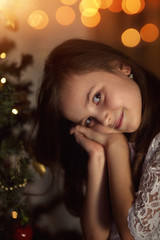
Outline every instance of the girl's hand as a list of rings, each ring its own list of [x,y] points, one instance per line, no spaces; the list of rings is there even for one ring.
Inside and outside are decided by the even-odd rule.
[[[78,143],[87,150],[88,148],[88,144],[90,145],[89,148],[91,147],[95,147],[97,145],[94,143],[97,143],[105,147],[105,148],[109,146],[109,145],[113,143],[117,145],[120,144],[121,146],[124,142],[125,146],[127,142],[125,135],[124,137],[124,134],[118,133],[110,133],[112,132],[104,133],[105,134],[96,131],[90,128],[84,127],[80,125],[78,125],[76,126],[70,130],[71,135],[72,134],[74,133],[76,138],[77,143]]]
[[[79,126],[76,127],[71,129],[71,134],[74,134],[75,139],[77,143],[81,145],[88,154],[90,158],[94,158],[93,157],[97,158],[105,159],[104,149],[103,145],[99,142],[94,140],[93,138],[89,137],[89,134],[84,134],[84,132],[83,131],[79,131]],[[85,131],[85,127],[82,127],[83,129],[80,128],[80,129]]]
[[[88,169],[86,189],[86,193],[83,208],[81,215],[81,223],[84,234],[85,239],[109,239],[111,220],[111,214],[108,185],[108,178],[106,158],[105,153],[104,146],[99,142],[94,140],[96,139],[91,137],[89,133],[90,132],[92,135],[92,131],[87,132],[88,128],[77,126],[71,129],[70,133],[74,135],[76,142],[84,148],[88,154]],[[86,135],[84,132],[86,130]]]

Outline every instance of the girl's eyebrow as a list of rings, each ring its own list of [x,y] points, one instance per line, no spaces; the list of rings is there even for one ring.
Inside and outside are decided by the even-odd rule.
[[[95,86],[94,84],[93,87],[92,85],[88,92],[86,96],[85,103],[85,107],[88,103],[90,98],[90,96]]]

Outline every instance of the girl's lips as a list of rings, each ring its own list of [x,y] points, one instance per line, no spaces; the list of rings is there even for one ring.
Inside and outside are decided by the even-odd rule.
[[[123,111],[120,116],[115,125],[115,128],[118,129],[122,126],[123,118]]]

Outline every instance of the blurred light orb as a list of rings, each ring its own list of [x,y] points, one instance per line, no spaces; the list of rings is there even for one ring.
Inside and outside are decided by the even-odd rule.
[[[28,19],[28,24],[32,27],[38,30],[44,29],[48,24],[49,20],[48,16],[44,11],[40,10],[36,10],[34,11],[30,14],[30,15]]]
[[[98,10],[93,8],[86,8],[88,9],[84,9],[84,12],[83,10],[82,15],[87,17],[91,17],[97,14]]]
[[[134,14],[138,12],[140,10],[141,6],[141,1],[139,0],[133,0],[135,1],[131,0],[126,0],[126,7],[128,11],[132,14]]]
[[[78,1],[76,0],[61,0],[61,3],[65,5],[72,5],[76,3]]]
[[[112,12],[118,12],[122,11],[122,0],[113,0],[112,4],[111,5],[108,9]]]
[[[95,15],[91,17],[87,17],[83,15],[81,15],[81,21],[84,26],[91,28],[96,27],[99,23],[101,19],[101,17],[98,11],[96,14],[97,15]]]
[[[122,43],[127,47],[134,47],[138,45],[140,41],[141,37],[140,39],[140,34],[136,29],[130,28],[126,30],[122,33],[121,38]]]
[[[101,3],[100,8],[102,9],[106,9],[110,7],[112,5],[113,1],[114,0],[101,0]]]
[[[6,83],[6,79],[7,78],[3,77],[2,76],[1,81],[2,84]]]
[[[18,215],[19,214],[15,211],[12,211],[12,217],[13,219],[17,219]]]
[[[58,8],[56,12],[56,19],[58,23],[65,26],[69,25],[73,23],[75,19],[75,14],[74,10],[70,7],[66,6],[61,6],[63,7]]]
[[[81,2],[83,9],[90,8],[92,8],[99,9],[101,5],[101,0],[82,0]]]
[[[99,9],[101,5],[101,1],[99,0],[82,0],[79,5],[79,9],[82,15],[87,17],[91,17],[97,14],[98,10]]]
[[[152,42],[154,41],[158,38],[159,34],[159,30],[158,28],[155,24],[149,23],[147,24],[146,24],[141,28],[140,33],[142,39],[146,42]]]
[[[123,0],[122,3],[122,8],[125,13],[128,14],[132,15],[135,14],[139,13],[144,9],[145,5],[145,0],[133,0],[135,1],[131,0]]]
[[[3,51],[0,55],[1,60],[2,59],[5,59],[6,57],[6,53],[4,52]]]
[[[15,116],[16,115],[18,114],[18,110],[14,108],[13,110],[12,108],[12,112]]]

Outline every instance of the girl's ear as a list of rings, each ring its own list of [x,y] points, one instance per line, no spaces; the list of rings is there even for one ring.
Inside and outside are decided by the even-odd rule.
[[[124,63],[123,62],[120,66],[119,70],[124,74],[127,76],[129,76],[131,73],[131,67],[128,65]]]

